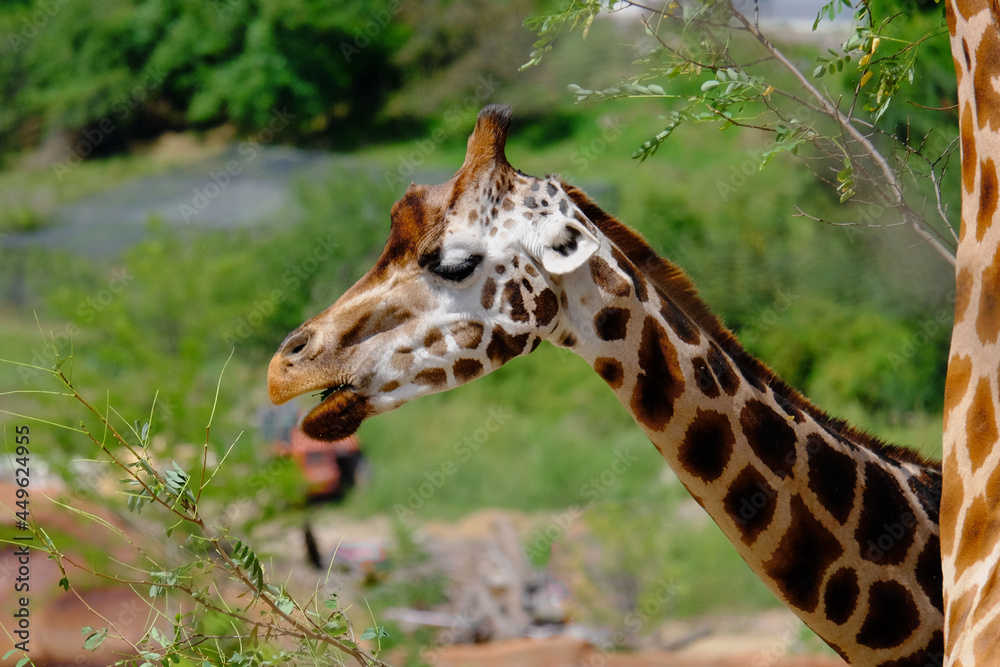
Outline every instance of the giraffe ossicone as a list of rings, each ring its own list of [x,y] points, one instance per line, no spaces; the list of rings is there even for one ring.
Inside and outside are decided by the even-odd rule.
[[[943,659],[942,580],[938,522],[941,487],[940,467],[904,449],[887,446],[825,415],[748,353],[707,308],[682,270],[656,255],[640,237],[599,208],[579,190],[555,177],[534,178],[510,166],[503,152],[511,117],[509,107],[491,105],[481,111],[463,165],[450,181],[436,186],[412,185],[392,209],[389,239],[375,266],[327,310],[304,323],[282,343],[268,368],[269,395],[277,403],[310,392],[323,391],[323,401],[304,417],[303,429],[315,438],[336,439],[356,430],[365,418],[386,412],[414,398],[459,386],[535,349],[543,339],[579,354],[604,379],[696,499],[707,510],[754,572],[810,627],[853,665],[939,665]]]

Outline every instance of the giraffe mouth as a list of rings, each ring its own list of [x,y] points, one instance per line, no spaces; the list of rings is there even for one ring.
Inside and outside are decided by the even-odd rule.
[[[369,413],[367,398],[355,392],[351,385],[338,385],[325,389],[320,396],[321,402],[310,410],[303,418],[301,424],[302,431],[311,438],[323,441],[336,441],[347,437],[355,433]]]

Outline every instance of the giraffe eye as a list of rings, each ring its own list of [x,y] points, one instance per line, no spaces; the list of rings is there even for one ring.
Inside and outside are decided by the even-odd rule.
[[[443,264],[436,262],[432,262],[428,267],[431,272],[444,279],[454,282],[460,282],[472,275],[483,259],[483,255],[471,255],[462,262],[455,264]]]

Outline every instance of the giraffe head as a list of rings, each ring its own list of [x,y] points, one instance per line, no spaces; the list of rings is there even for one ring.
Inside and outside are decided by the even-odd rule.
[[[557,178],[540,179],[524,175],[510,166],[503,151],[512,113],[507,106],[491,105],[480,112],[462,167],[449,182],[435,186],[411,185],[392,209],[389,239],[376,265],[328,309],[302,324],[286,338],[268,365],[269,397],[277,404],[308,392],[322,391],[322,401],[303,418],[303,430],[316,439],[335,440],[355,432],[365,418],[391,410],[412,399],[464,384],[531,350],[559,329],[562,279],[581,268],[599,247],[597,230]]]

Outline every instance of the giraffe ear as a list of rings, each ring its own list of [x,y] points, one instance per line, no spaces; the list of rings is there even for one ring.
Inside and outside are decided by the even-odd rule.
[[[542,265],[549,274],[560,275],[574,271],[590,258],[599,246],[598,240],[588,228],[573,218],[556,217],[547,219],[538,231],[537,244],[529,244],[537,247],[528,249]]]

